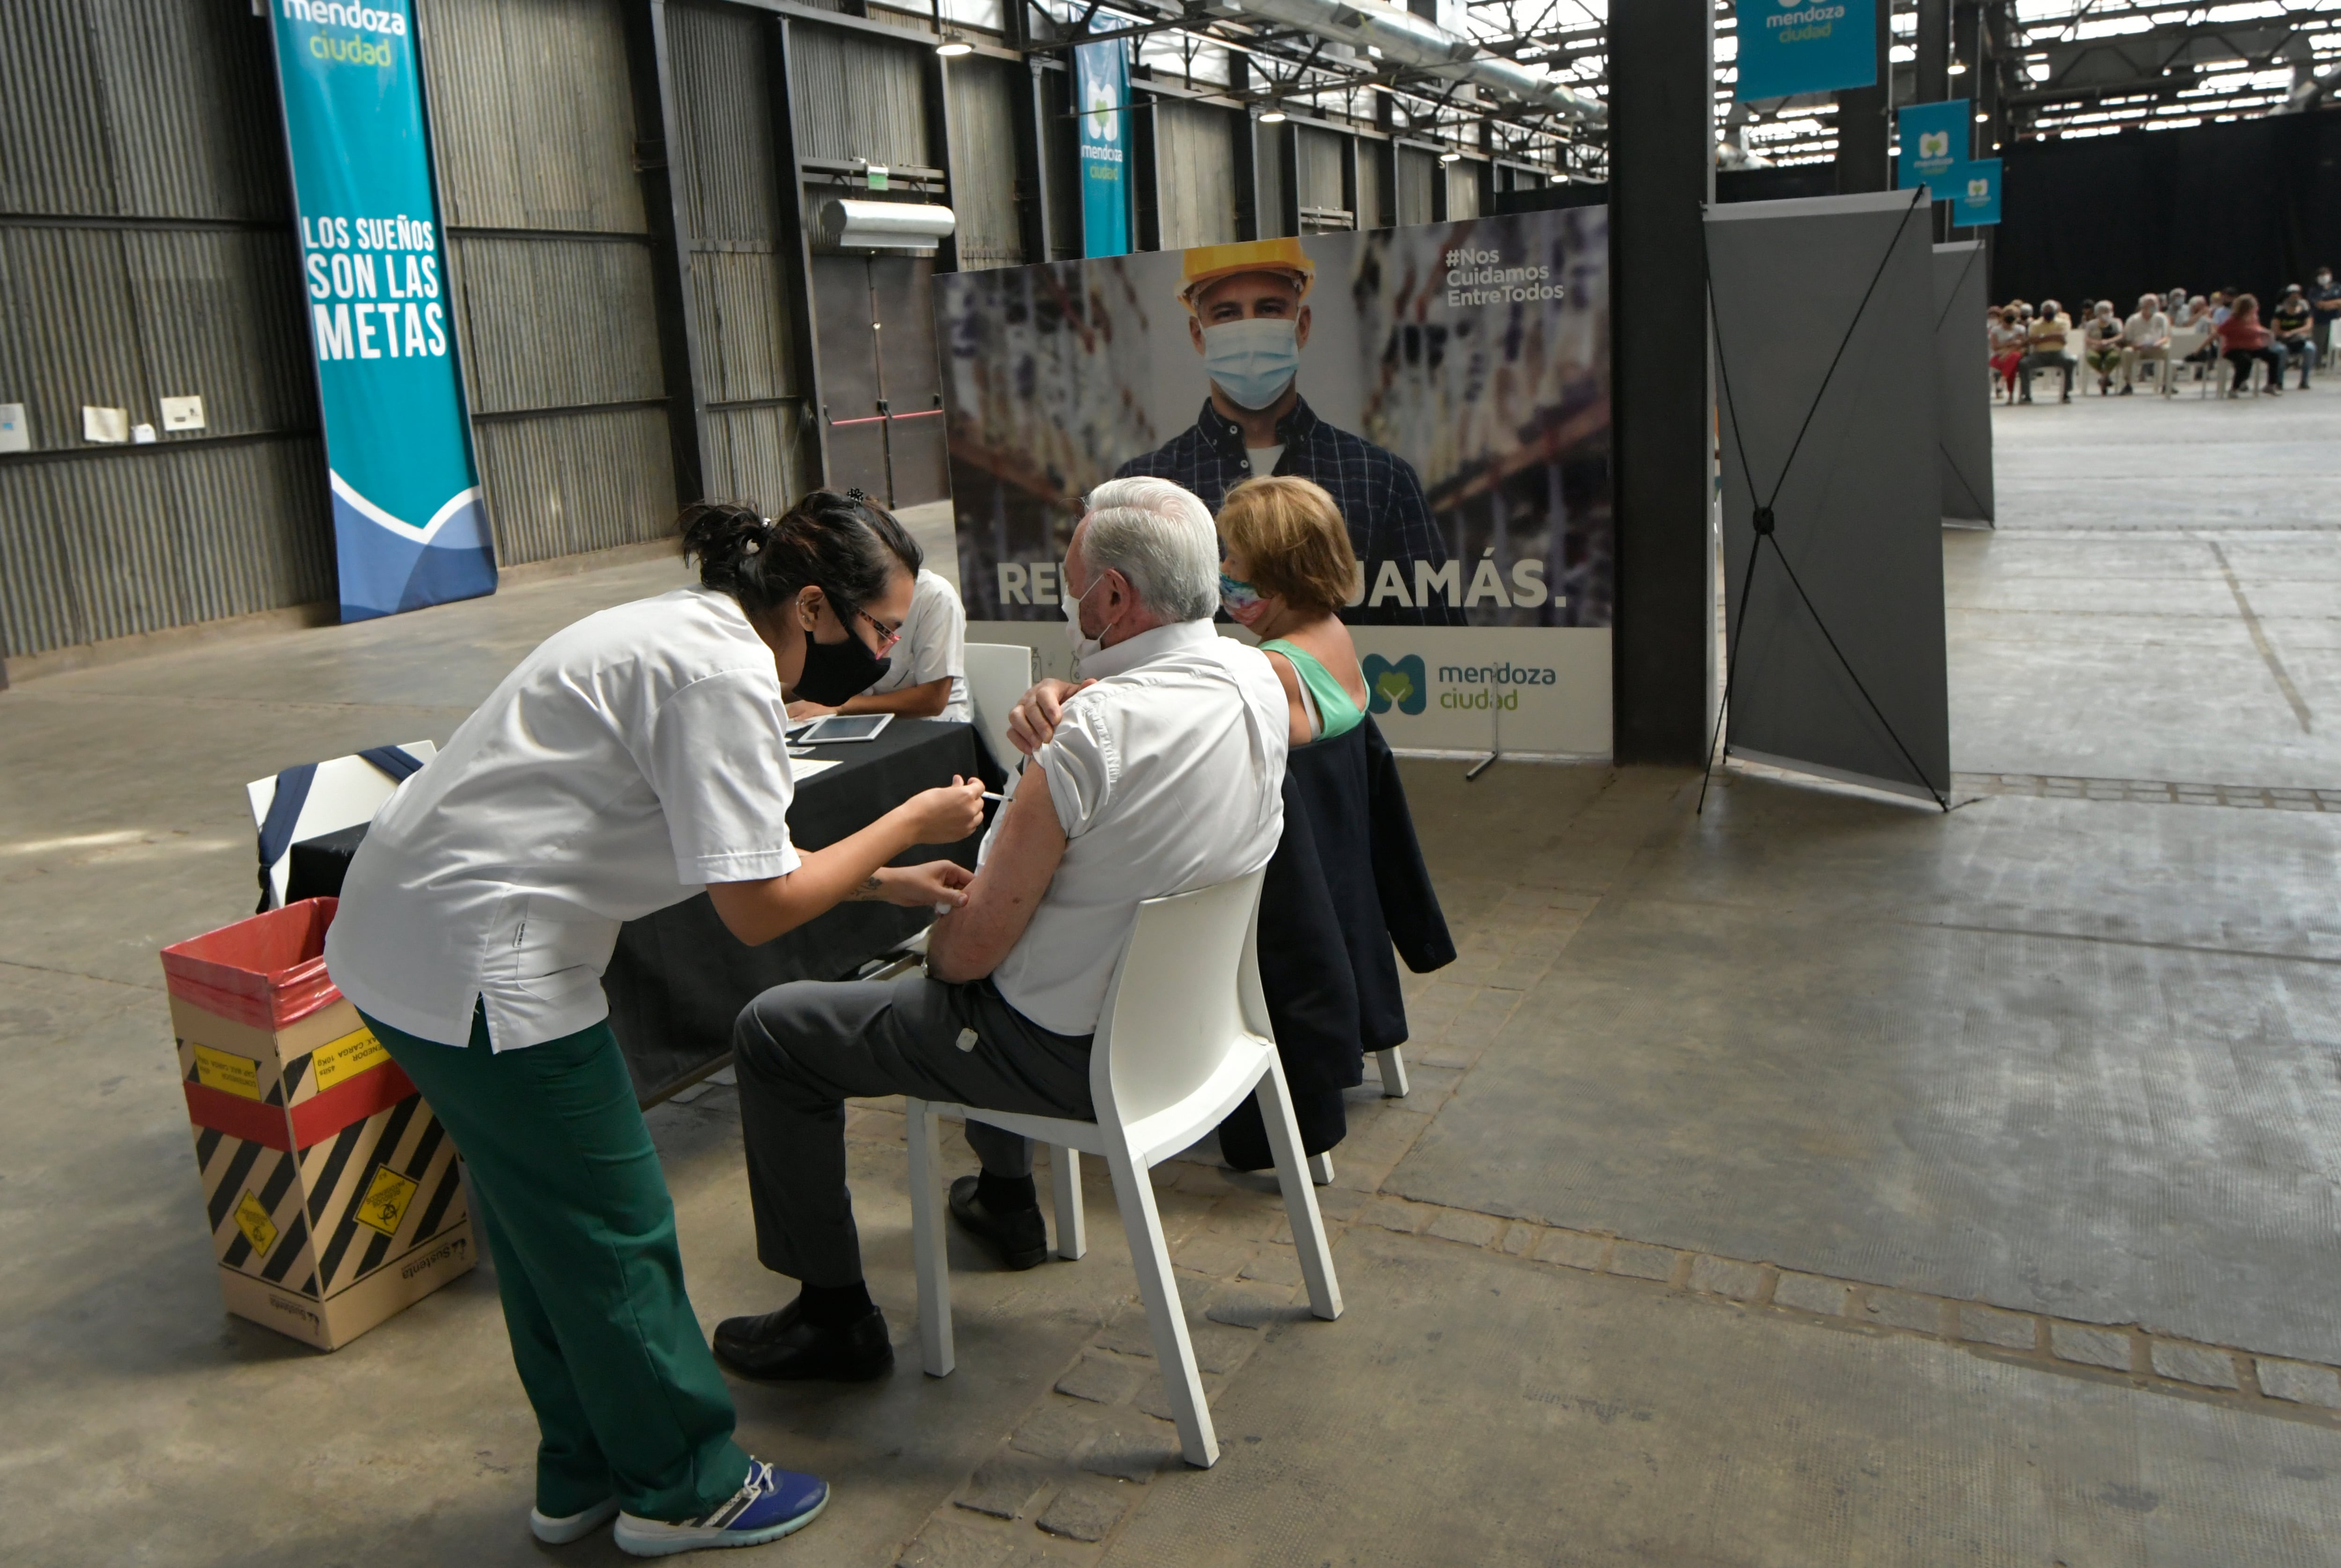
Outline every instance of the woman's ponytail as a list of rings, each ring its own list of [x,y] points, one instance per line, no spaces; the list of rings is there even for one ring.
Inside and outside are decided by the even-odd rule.
[[[807,494],[777,519],[767,519],[754,507],[732,502],[698,502],[683,509],[677,524],[683,555],[698,562],[702,586],[729,594],[752,614],[763,614],[812,584],[858,607],[882,597],[895,569],[917,569],[920,549],[895,518],[858,492],[818,490]]]

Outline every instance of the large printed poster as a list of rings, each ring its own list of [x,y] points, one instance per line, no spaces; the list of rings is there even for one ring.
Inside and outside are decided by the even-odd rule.
[[[272,18],[328,465],[343,619],[354,621],[493,592],[498,575],[474,467],[445,288],[445,252],[433,185],[409,0],[273,0]]]
[[[1116,474],[1155,474],[1184,484],[1216,511],[1229,488],[1258,472],[1300,475],[1322,484],[1341,506],[1360,563],[1349,609],[1378,721],[1395,746],[1480,752],[1588,754],[1609,750],[1612,539],[1606,209],[1592,207],[1371,232],[1270,240],[938,276],[936,302],[961,577],[973,640],[1028,643],[1052,674],[1070,673],[1058,572],[1088,490]]]

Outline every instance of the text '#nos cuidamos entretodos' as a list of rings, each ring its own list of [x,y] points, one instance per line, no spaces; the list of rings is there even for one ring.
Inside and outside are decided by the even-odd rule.
[[[1446,304],[1450,306],[1479,306],[1559,300],[1564,296],[1564,285],[1550,279],[1550,268],[1541,265],[1506,266],[1499,250],[1460,248],[1444,254]]]

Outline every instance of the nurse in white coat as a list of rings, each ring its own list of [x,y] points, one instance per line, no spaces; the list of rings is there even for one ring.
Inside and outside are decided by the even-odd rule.
[[[699,504],[683,514],[682,548],[699,563],[702,584],[601,612],[555,634],[529,655],[382,811],[352,864],[325,952],[331,975],[427,1099],[463,1154],[496,1271],[517,1368],[542,1427],[531,1527],[545,1542],[576,1540],[616,1516],[615,1543],[637,1556],[763,1543],[802,1526],[826,1504],[825,1483],[752,1460],[733,1441],[734,1409],[683,1288],[670,1200],[599,984],[622,924],[707,890],[724,924],[743,943],[765,943],[849,898],[954,906],[971,876],[951,862],[890,867],[911,845],[961,841],[981,820],[980,781],[928,790],[837,844],[801,854],[786,830],[792,783],[782,732],[789,694],[834,705],[877,681],[912,602],[909,539],[893,518],[861,496],[816,491],[774,522],[742,506]]]

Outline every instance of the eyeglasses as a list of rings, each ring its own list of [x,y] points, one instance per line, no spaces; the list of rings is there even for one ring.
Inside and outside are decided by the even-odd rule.
[[[817,582],[812,585],[822,591],[832,613],[842,622],[850,624],[851,619],[858,618],[868,623],[878,634],[879,642],[875,652],[881,655],[901,640],[902,633],[900,626],[891,627],[885,623],[872,616],[846,596]]]
[[[877,652],[882,654],[901,640],[902,632],[899,626],[891,627],[841,594],[824,590],[834,610],[842,607],[852,616],[867,623],[879,634]]]

